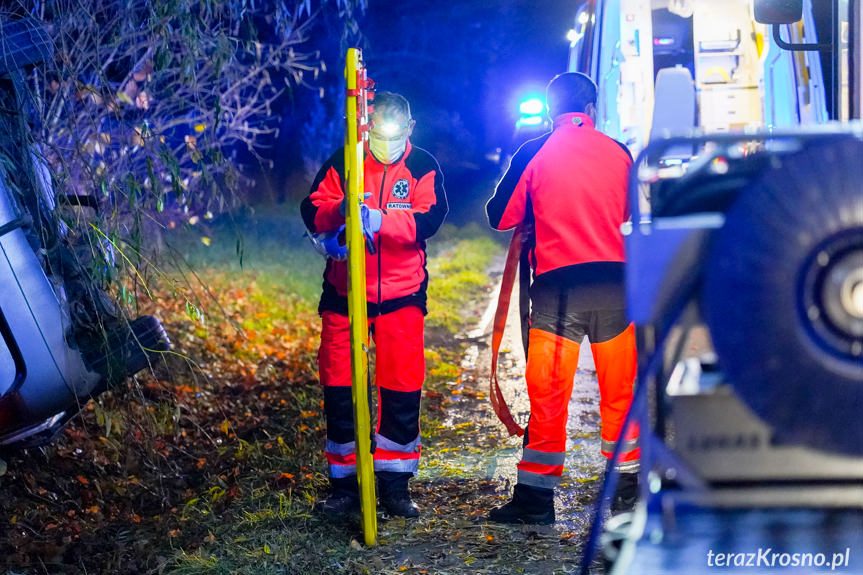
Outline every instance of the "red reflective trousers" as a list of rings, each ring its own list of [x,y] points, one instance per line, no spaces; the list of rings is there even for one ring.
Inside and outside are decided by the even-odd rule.
[[[374,440],[374,471],[417,472],[421,448],[419,424],[420,399],[425,370],[423,330],[423,313],[418,307],[410,306],[369,319],[369,325],[375,344],[374,374],[378,393],[377,427]],[[340,478],[356,475],[356,464],[350,358],[349,321],[347,316],[328,310],[322,314],[321,344],[318,353],[319,375],[324,388],[327,439],[325,452],[331,478]]]

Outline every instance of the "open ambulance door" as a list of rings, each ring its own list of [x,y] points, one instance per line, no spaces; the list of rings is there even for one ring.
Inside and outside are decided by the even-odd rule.
[[[623,0],[586,2],[577,13],[571,40],[568,70],[587,73],[599,86],[598,129],[627,145],[636,156],[651,139],[697,130],[707,133],[779,128],[799,125],[823,123],[829,119],[821,61],[817,52],[792,52],[779,48],[768,27],[754,21],[752,0]],[[784,37],[793,42],[818,42],[811,0],[805,0],[802,22],[782,26]]]

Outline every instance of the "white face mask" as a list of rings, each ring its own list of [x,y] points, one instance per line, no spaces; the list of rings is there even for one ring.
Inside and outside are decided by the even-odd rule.
[[[403,155],[406,149],[406,139],[392,140],[387,140],[379,138],[371,133],[369,141],[369,146],[372,153],[377,160],[386,164],[393,164]]]

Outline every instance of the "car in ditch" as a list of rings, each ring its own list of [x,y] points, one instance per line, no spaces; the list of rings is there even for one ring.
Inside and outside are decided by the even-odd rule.
[[[92,261],[58,213],[64,205],[85,206],[85,197],[57,198],[47,166],[28,133],[26,76],[29,68],[52,58],[52,40],[37,22],[25,18],[2,23],[3,56],[0,60],[0,118],[5,128],[0,143],[0,449],[34,447],[50,441],[90,398],[147,367],[171,345],[159,321],[150,315],[128,319],[91,277]]]

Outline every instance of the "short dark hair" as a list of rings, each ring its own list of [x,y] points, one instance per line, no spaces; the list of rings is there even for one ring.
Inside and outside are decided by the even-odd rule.
[[[555,76],[549,83],[546,90],[546,98],[549,116],[554,117],[565,113],[584,112],[587,104],[596,104],[597,96],[597,87],[590,77],[582,73],[572,72],[567,72]]]
[[[407,120],[411,120],[410,106],[408,100],[403,96],[396,93],[384,91],[375,93],[374,101],[372,101],[373,107],[373,113],[376,113],[378,109],[386,108],[387,112],[386,116],[390,116],[394,112],[403,114]]]

